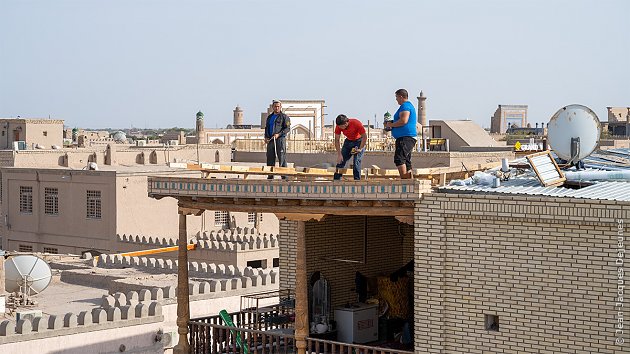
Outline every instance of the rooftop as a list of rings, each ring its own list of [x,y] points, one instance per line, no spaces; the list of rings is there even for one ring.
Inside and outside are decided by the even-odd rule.
[[[630,201],[630,181],[595,181],[589,182],[584,186],[542,186],[537,178],[531,172],[511,178],[507,181],[501,181],[501,185],[497,187],[476,184],[463,186],[450,185],[439,188],[438,191],[444,193],[489,193],[523,195],[534,195],[554,197],[580,198],[597,200]],[[630,149],[611,149],[603,151],[597,151],[583,160],[587,170],[602,171],[630,171]],[[525,159],[519,159],[512,163],[526,163]]]

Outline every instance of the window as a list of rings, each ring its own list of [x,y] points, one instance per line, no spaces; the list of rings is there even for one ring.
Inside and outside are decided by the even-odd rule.
[[[43,136],[47,136],[47,131],[43,131]]]
[[[248,215],[248,220],[247,218],[248,224],[254,224],[256,219],[256,213],[252,212],[249,212]]]
[[[273,267],[279,267],[279,258],[273,258]]]
[[[59,215],[58,200],[58,188],[44,188],[44,209],[46,215]]]
[[[25,245],[21,244],[18,247],[18,251],[21,252],[33,252],[33,246],[29,245]]]
[[[101,219],[101,191],[88,190],[86,194],[87,198],[86,209],[86,217],[94,219]]]
[[[256,260],[252,261],[248,261],[247,263],[247,267],[256,268],[265,268],[263,265],[263,260]]]
[[[32,214],[33,210],[32,191],[32,187],[20,186],[20,212],[23,213],[27,213]]]
[[[44,247],[44,249],[43,247],[44,253],[57,254],[59,253],[57,248]]]
[[[485,328],[486,330],[491,331],[499,331],[499,316],[497,315],[485,314],[484,316]]]
[[[229,215],[227,211],[215,211],[215,226],[219,226],[223,227],[225,226],[229,226]]]

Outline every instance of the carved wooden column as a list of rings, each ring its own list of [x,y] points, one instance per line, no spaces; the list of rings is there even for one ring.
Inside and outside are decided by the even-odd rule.
[[[295,335],[297,351],[298,354],[305,354],[306,350],[306,338],[309,334],[308,317],[308,291],[307,282],[306,259],[305,221],[296,221],[297,232],[296,263],[296,272],[295,289],[296,305],[295,328]]]
[[[177,318],[176,322],[178,327],[179,340],[177,345],[174,348],[174,354],[188,354],[190,351],[190,345],[188,341],[188,323],[190,319],[189,298],[188,273],[187,241],[186,212],[180,209],[179,212],[179,233],[178,256],[178,275],[177,298]]]

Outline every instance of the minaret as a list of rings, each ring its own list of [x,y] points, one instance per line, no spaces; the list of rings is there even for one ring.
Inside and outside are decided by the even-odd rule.
[[[196,130],[197,140],[198,144],[205,144],[204,122],[204,115],[200,110],[196,115]]]
[[[243,125],[243,110],[237,105],[235,109],[233,111],[233,125]]]
[[[419,97],[417,97],[418,101],[418,114],[419,122],[422,126],[424,128],[428,127],[428,124],[426,114],[426,98],[423,93],[423,91],[421,91]]]

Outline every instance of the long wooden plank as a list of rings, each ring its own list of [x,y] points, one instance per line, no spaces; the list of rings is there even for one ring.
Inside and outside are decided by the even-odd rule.
[[[332,177],[336,171],[345,176],[352,176],[352,169],[347,168],[341,169],[337,169],[333,167],[327,169],[298,167],[293,168],[287,167],[263,166],[244,166],[222,165],[213,165],[209,168],[203,168],[198,165],[189,164],[187,169],[203,171],[208,174],[217,173],[228,174],[253,175],[273,175],[299,177],[307,178],[326,177]],[[413,178],[424,179],[430,179],[434,176],[440,176],[446,173],[446,180],[456,178],[465,173],[492,168],[499,166],[501,162],[497,161],[492,163],[478,164],[471,166],[466,166],[466,170],[462,166],[450,167],[422,168],[413,170]],[[398,169],[382,169],[377,166],[367,169],[367,178],[396,178],[399,174]]]

